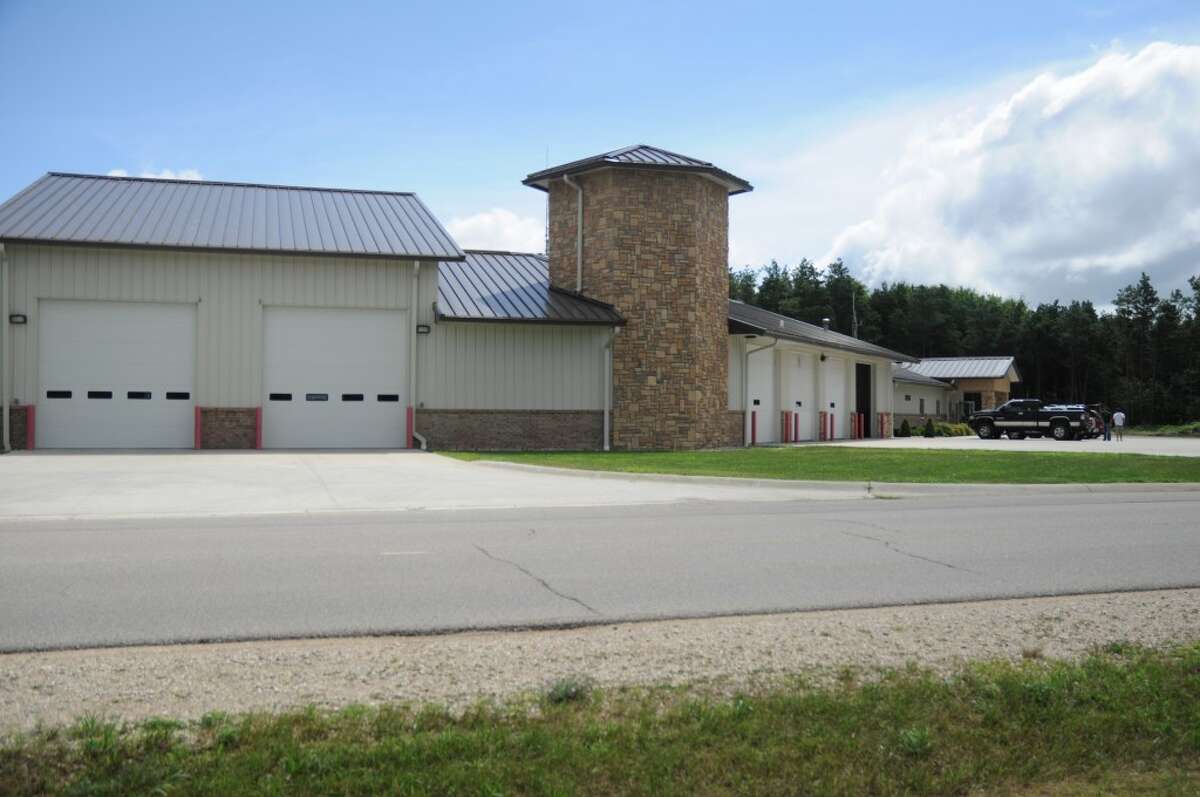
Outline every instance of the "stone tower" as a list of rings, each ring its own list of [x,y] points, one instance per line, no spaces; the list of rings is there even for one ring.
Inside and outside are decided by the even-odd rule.
[[[548,252],[551,284],[612,305],[628,320],[614,340],[612,446],[618,449],[687,449],[739,444],[742,424],[728,412],[728,196],[752,190],[749,183],[706,162],[640,144],[532,174],[523,182],[548,192]]]

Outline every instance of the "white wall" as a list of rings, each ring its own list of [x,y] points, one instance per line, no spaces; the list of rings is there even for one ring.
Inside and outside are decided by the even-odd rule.
[[[898,381],[894,382],[894,412],[898,415],[921,415],[920,399],[925,398],[925,415],[940,417],[944,416],[948,409],[947,404],[949,397],[949,392],[940,388]],[[937,406],[940,401],[940,412]]]
[[[835,438],[845,438],[850,436],[849,416],[855,407],[855,364],[862,363],[873,365],[873,395],[874,413],[892,412],[893,400],[889,361],[885,358],[858,357],[844,351],[781,340],[771,351],[752,355],[752,383],[760,392],[766,389],[768,375],[776,389],[774,406],[767,409],[772,415],[772,430],[778,427],[778,413],[784,410],[799,411],[801,419],[800,441],[819,437],[818,411],[832,412],[836,415]],[[746,348],[762,346],[770,342],[770,338],[760,337],[752,340],[731,335],[729,339],[729,410],[743,410],[743,370]],[[775,440],[779,432],[770,432],[764,438],[761,413],[759,442]],[[871,418],[873,433],[878,434],[876,417]],[[768,365],[775,370],[773,375],[764,372]],[[795,406],[796,400],[802,402],[800,409]]]

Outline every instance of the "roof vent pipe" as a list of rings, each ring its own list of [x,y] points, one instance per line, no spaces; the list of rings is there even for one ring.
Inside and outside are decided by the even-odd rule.
[[[826,331],[830,330],[831,319],[827,317],[821,318],[821,325]]]
[[[583,187],[568,174],[563,177],[566,184],[575,188],[577,192],[576,248],[576,255],[577,267],[575,292],[582,295],[583,219]]]

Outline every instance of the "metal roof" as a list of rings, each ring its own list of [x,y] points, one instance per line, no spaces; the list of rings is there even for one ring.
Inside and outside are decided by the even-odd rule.
[[[438,296],[437,308],[439,320],[487,322],[520,322],[614,326],[624,324],[624,318],[609,305],[550,286],[548,262],[544,255],[498,251],[467,250],[465,261],[439,263]]]
[[[1014,381],[1020,382],[1020,375],[1016,370],[1014,362],[1015,358],[1011,356],[986,356],[982,357],[951,357],[925,358],[912,368],[913,370],[925,376],[941,379],[1000,378],[1006,377],[1011,367],[1015,377]]]
[[[0,240],[51,243],[224,250],[254,252],[455,260],[464,256],[459,247],[415,194],[206,181],[196,181],[49,173],[0,206]]]
[[[892,376],[895,381],[937,387],[943,389],[952,389],[952,385],[942,381],[917,373],[911,365],[894,363],[892,365]]]
[[[545,190],[550,180],[566,175],[608,167],[643,168],[687,171],[708,174],[727,186],[731,195],[753,190],[753,186],[748,182],[705,161],[645,144],[637,144],[546,169],[528,175],[522,183]]]
[[[895,361],[916,363],[916,358],[811,324],[731,299],[729,303],[729,318],[736,326],[737,331],[749,331],[768,336],[808,343],[813,345],[847,351],[867,356],[882,357]]]

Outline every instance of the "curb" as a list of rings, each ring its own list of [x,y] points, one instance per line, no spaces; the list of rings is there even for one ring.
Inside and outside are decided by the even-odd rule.
[[[959,494],[973,494],[1027,492],[1093,494],[1118,493],[1200,493],[1200,483],[1063,483],[1041,484],[971,483],[874,482],[771,479],[605,471],[523,464],[496,460],[473,460],[468,464],[563,476],[631,481],[658,481],[679,483],[770,488],[774,489],[819,491],[827,493],[862,493],[864,498],[883,496]]]
[[[664,482],[688,484],[707,484],[718,486],[755,487],[790,490],[804,489],[817,490],[828,493],[863,493],[862,497],[868,497],[872,487],[869,482],[810,481],[733,477],[702,476],[650,473],[630,473],[614,471],[602,471],[534,465],[491,460],[474,460],[469,464],[498,468],[562,476],[629,481]]]

